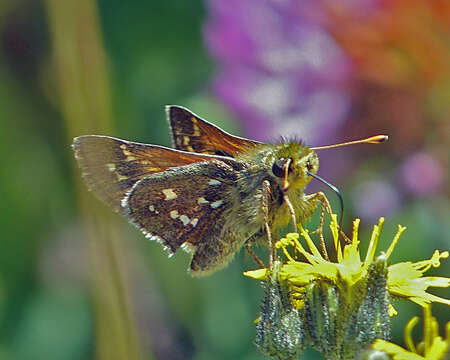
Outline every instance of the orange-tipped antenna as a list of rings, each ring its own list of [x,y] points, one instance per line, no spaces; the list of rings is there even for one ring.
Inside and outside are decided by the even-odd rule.
[[[367,143],[376,144],[385,142],[389,139],[388,135],[377,135],[375,136],[374,136],[358,140],[331,145],[315,147],[312,147],[309,149],[314,150],[319,150],[332,148],[350,145],[363,143]]]

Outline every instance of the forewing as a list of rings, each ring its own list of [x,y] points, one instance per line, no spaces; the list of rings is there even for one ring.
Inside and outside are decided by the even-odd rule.
[[[234,157],[237,153],[259,144],[259,142],[231,135],[212,124],[202,119],[187,109],[179,106],[173,106],[171,105],[166,107],[166,114],[172,130],[172,138],[173,146],[178,149],[184,151]]]
[[[193,250],[200,244],[218,235],[212,232],[220,228],[217,224],[224,221],[223,213],[230,208],[232,200],[229,195],[235,184],[238,174],[236,167],[221,161],[214,160],[207,162],[203,162],[171,169],[152,175],[138,182],[131,191],[124,202],[125,214],[147,237],[157,240],[173,254],[181,245],[192,245]]]
[[[116,212],[120,210],[122,200],[125,196],[138,181],[149,175],[163,171],[169,168],[181,166],[212,159],[206,155],[188,153],[158,146],[130,142],[110,137],[89,135],[75,138],[72,146],[75,152],[75,156],[82,171],[85,180],[89,188],[103,201],[113,207]]]

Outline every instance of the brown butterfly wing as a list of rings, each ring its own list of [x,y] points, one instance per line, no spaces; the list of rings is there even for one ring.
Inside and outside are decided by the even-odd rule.
[[[105,136],[88,135],[75,138],[72,146],[75,152],[75,156],[82,171],[85,180],[89,188],[103,201],[111,206],[117,213],[121,208],[121,201],[138,181],[152,174],[164,171],[169,168],[181,166],[207,160],[211,160],[211,156],[189,153],[159,146],[136,143]]]
[[[179,106],[166,106],[166,113],[172,132],[172,138],[173,146],[177,149],[190,152],[200,153],[233,157],[238,153],[249,148],[260,144],[259,142],[231,135],[212,124],[202,119],[187,109]]]
[[[238,179],[246,165],[228,157],[220,160],[216,159],[169,169],[149,176],[136,183],[123,201],[124,207],[124,214],[144,233],[147,238],[160,242],[170,254],[174,253],[182,246],[193,255],[190,267],[191,274],[196,276],[209,274],[226,265],[243,244],[246,238],[233,236],[229,231],[225,231],[228,218],[235,216],[234,210],[239,199],[232,195],[235,190]]]
[[[170,169],[147,177],[138,182],[124,199],[125,215],[149,238],[159,240],[172,253],[185,243],[189,243],[196,247],[199,243],[208,242],[217,237],[222,228],[215,224],[225,220],[220,215],[232,205],[229,193],[232,189],[238,176],[236,169],[221,161],[214,160]]]

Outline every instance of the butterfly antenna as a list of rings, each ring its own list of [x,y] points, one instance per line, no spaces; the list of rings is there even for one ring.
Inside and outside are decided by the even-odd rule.
[[[309,148],[312,150],[320,150],[333,148],[351,145],[364,143],[377,144],[385,142],[389,139],[388,135],[375,135],[377,136],[373,136],[366,138],[352,141],[336,144],[323,146],[313,147]]]
[[[342,195],[339,189],[335,186],[316,174],[313,173],[307,170],[307,174],[318,180],[322,182],[332,189],[336,194],[338,197],[340,202],[341,214],[339,222],[339,226],[340,230],[342,228],[342,224],[344,212],[344,204]]]

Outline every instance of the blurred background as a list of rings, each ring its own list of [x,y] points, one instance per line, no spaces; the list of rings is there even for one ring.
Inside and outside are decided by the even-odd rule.
[[[193,279],[186,272],[190,256],[179,252],[170,260],[158,244],[147,241],[138,231],[92,196],[81,181],[70,146],[74,135],[105,134],[142,142],[170,145],[164,105],[180,104],[231,132],[259,140],[279,140],[280,136],[299,137],[316,146],[382,133],[390,134],[390,142],[377,146],[364,145],[320,152],[321,167],[318,173],[339,187],[344,194],[346,209],[344,225],[348,231],[353,216],[362,218],[362,248],[379,215],[387,218],[379,251],[387,248],[399,222],[408,227],[393,256],[393,261],[419,260],[430,257],[434,249],[450,249],[448,161],[450,129],[450,3],[446,0],[344,0],[338,1],[294,0],[126,1],[113,0],[1,0],[0,11],[0,359],[263,359],[253,344],[261,291],[257,283],[242,276],[242,272],[256,267],[243,250],[227,268],[207,278]],[[393,340],[402,344],[402,330],[409,317],[422,314],[418,306],[398,301],[399,314],[393,321]],[[442,305],[434,305],[433,312],[442,324],[450,319],[450,311]],[[449,276],[449,261],[430,273]],[[324,190],[335,203],[335,196],[320,184],[311,184],[308,191]],[[449,291],[435,291],[437,295],[449,297]],[[310,351],[304,359],[320,358]]]

